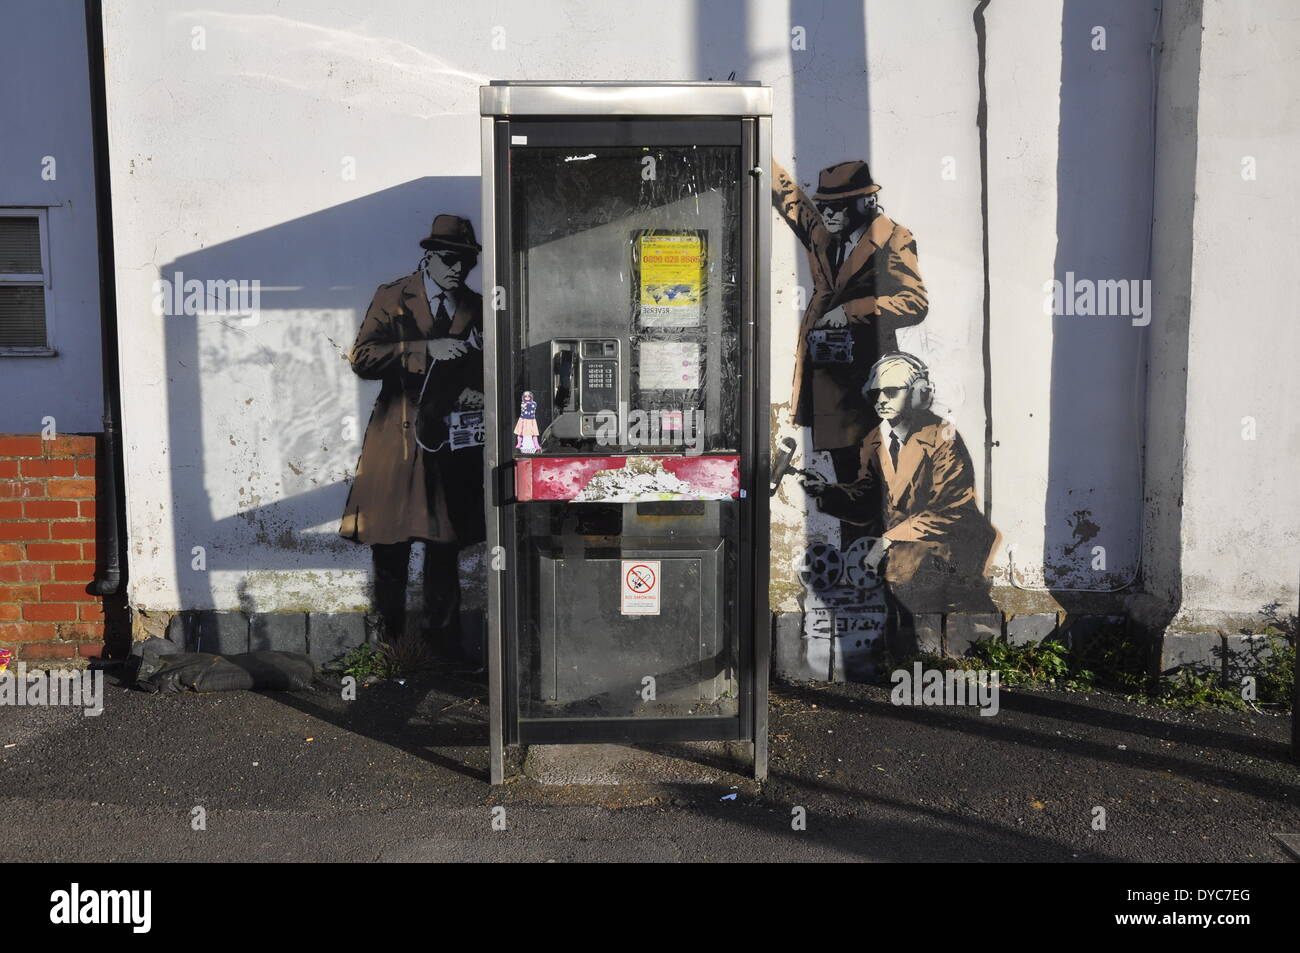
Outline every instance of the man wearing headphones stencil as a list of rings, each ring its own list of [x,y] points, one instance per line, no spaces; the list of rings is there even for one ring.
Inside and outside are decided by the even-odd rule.
[[[963,590],[983,588],[984,570],[998,534],[977,506],[974,469],[968,450],[953,426],[930,411],[934,391],[926,364],[912,355],[897,351],[885,354],[872,366],[862,393],[882,422],[862,441],[858,479],[833,485],[819,479],[805,479],[804,486],[822,510],[842,520],[865,527],[868,536],[879,537],[866,556],[865,568],[881,573],[897,596],[897,587],[939,587],[947,597]]]

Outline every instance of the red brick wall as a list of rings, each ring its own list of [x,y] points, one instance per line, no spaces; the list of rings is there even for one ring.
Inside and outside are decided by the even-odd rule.
[[[104,601],[86,591],[96,569],[96,507],[99,500],[97,465],[98,436],[66,435],[43,441],[39,435],[0,435],[0,647],[12,649],[19,659],[99,657],[104,649]]]

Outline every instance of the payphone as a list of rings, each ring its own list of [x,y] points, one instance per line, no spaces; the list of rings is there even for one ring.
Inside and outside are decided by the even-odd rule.
[[[625,399],[620,384],[624,376],[622,371],[625,361],[620,340],[616,338],[584,338],[580,339],[555,339],[551,341],[550,360],[552,371],[551,389],[553,394],[550,429],[558,441],[594,440],[597,436],[601,421],[600,414]]]
[[[746,83],[495,83],[481,89],[485,308],[485,458],[490,488],[487,513],[491,775],[501,782],[505,744],[733,740],[751,743],[756,775],[765,776],[769,618],[767,596],[769,398],[767,252],[770,239],[770,89]]]

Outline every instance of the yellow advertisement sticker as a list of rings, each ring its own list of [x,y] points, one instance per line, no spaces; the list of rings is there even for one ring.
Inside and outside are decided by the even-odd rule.
[[[642,235],[639,240],[640,264],[640,318],[642,327],[672,327],[697,326],[700,322],[703,279],[703,250],[701,237],[697,235]]]

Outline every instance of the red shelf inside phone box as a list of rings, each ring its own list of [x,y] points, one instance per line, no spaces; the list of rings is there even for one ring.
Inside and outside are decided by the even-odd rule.
[[[641,500],[708,500],[735,499],[740,497],[739,455],[634,455],[597,457],[541,456],[515,459],[515,497],[519,501],[631,502]]]

